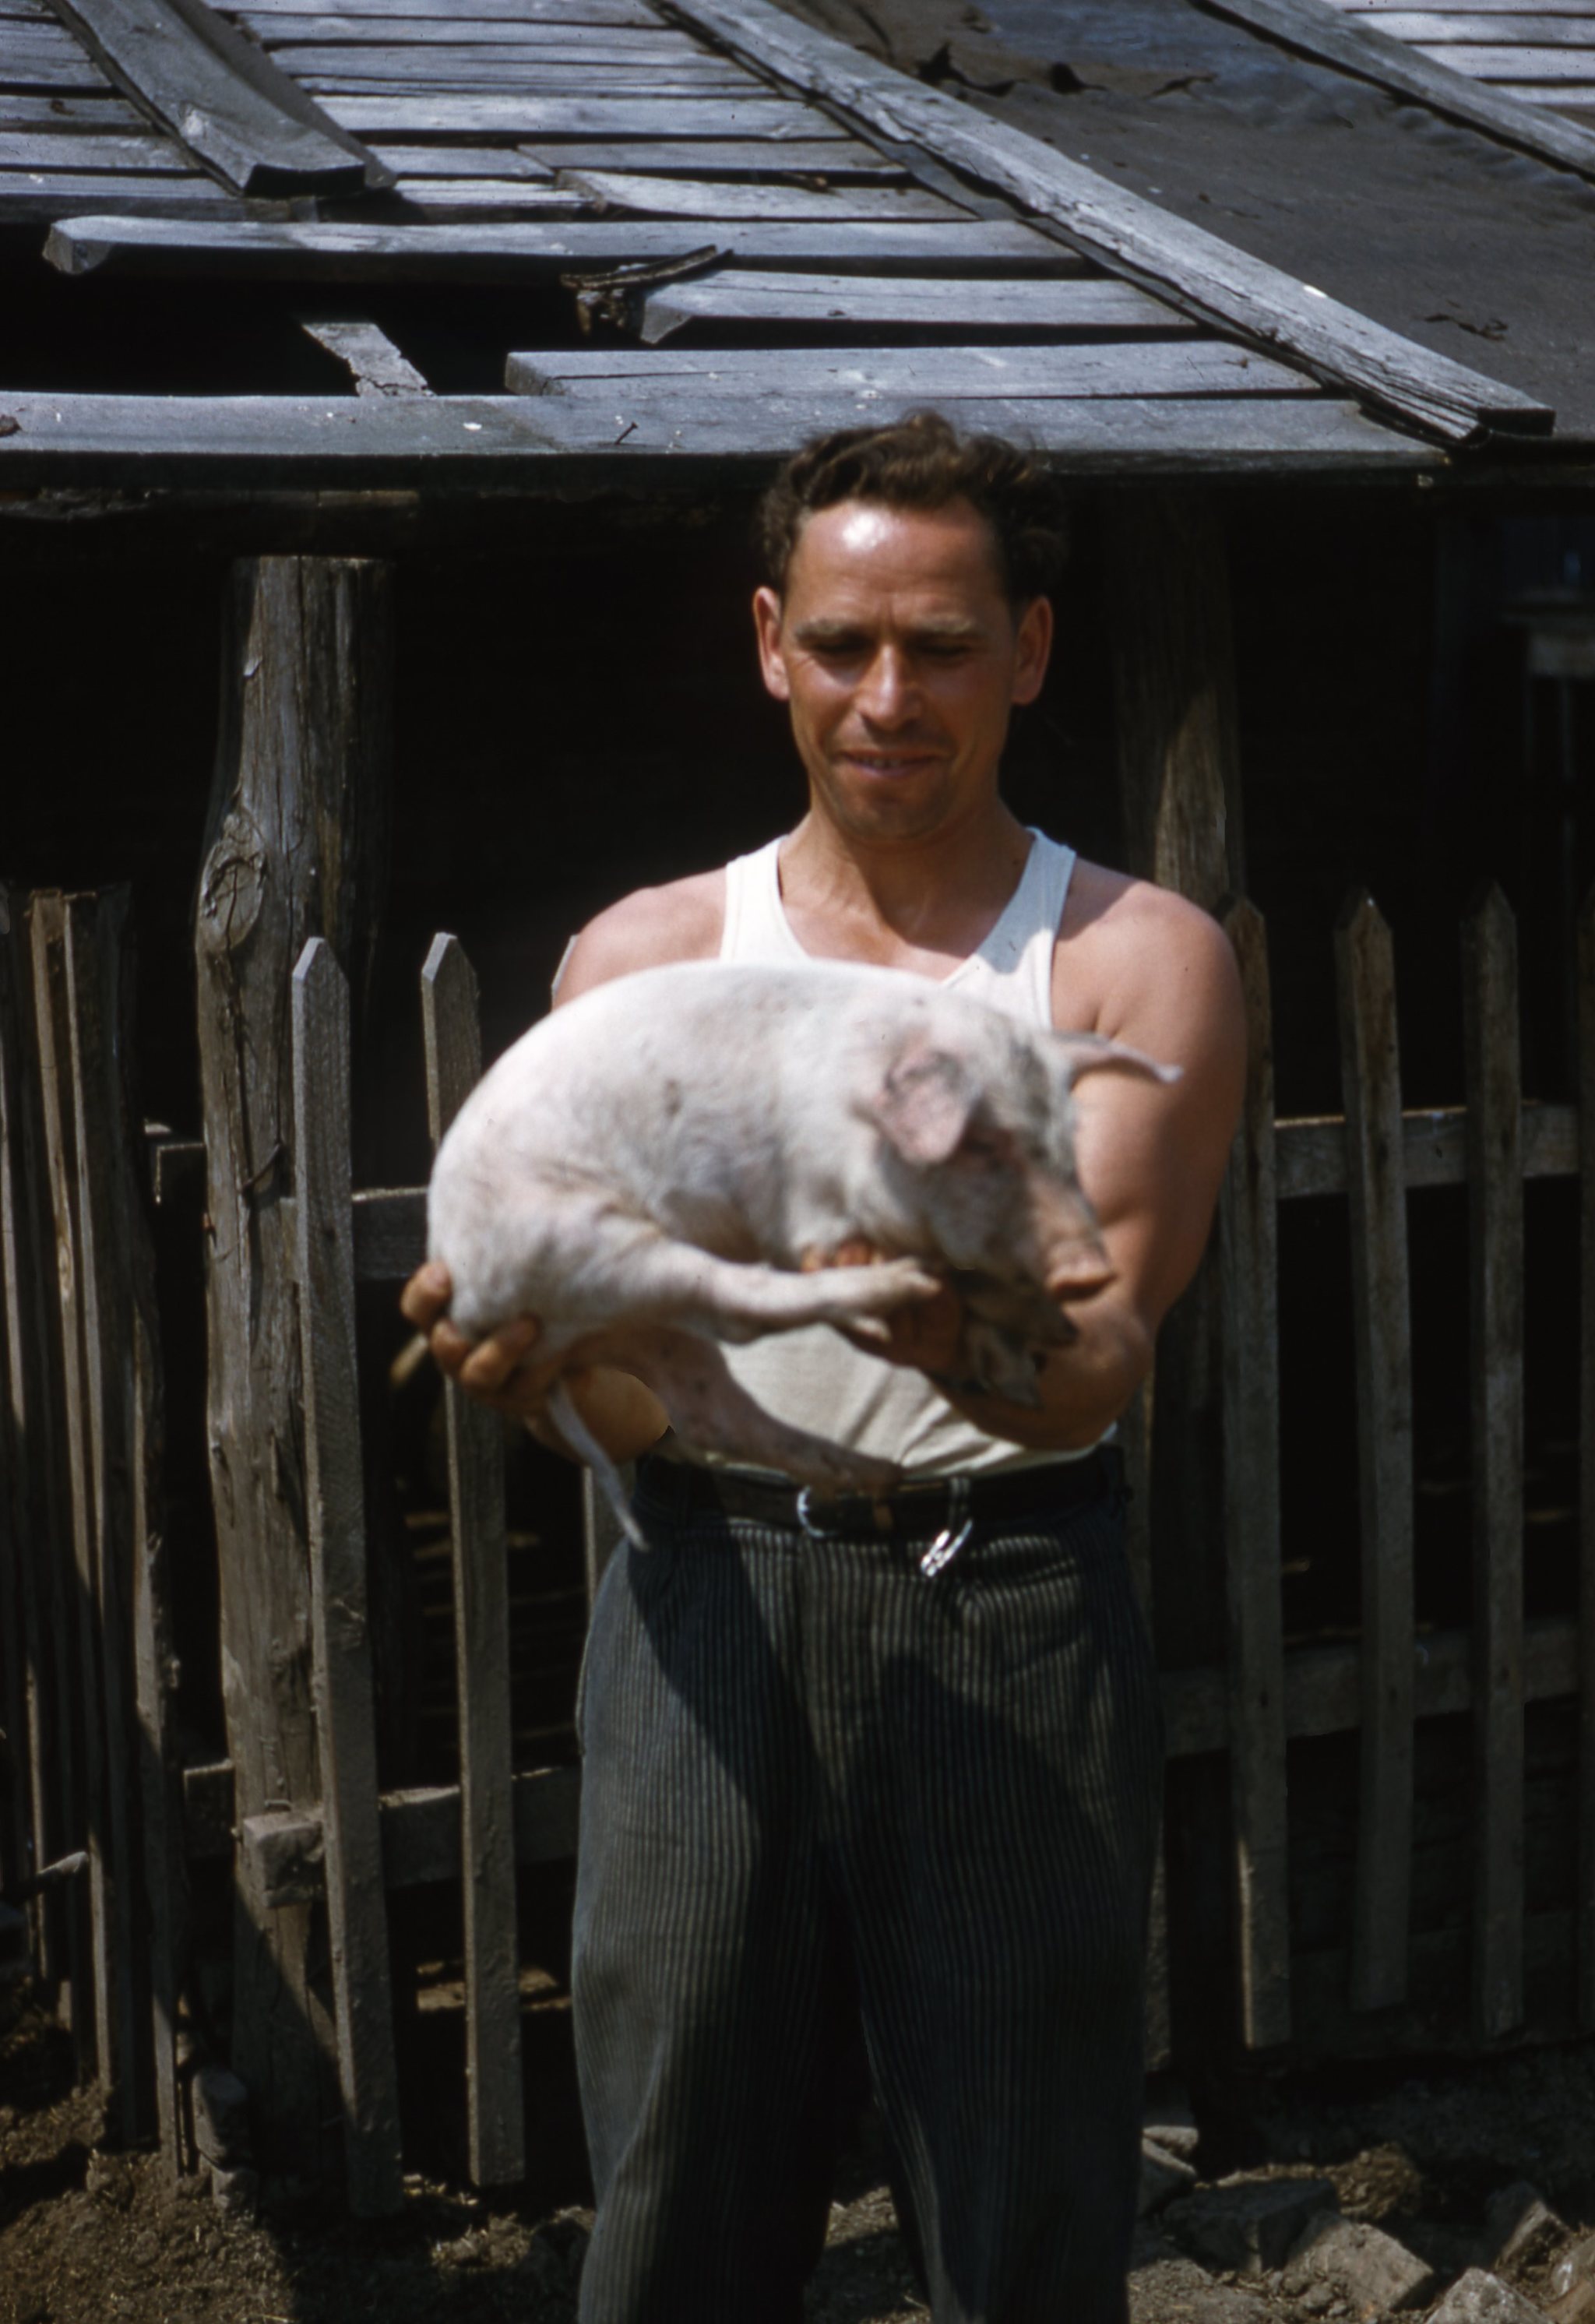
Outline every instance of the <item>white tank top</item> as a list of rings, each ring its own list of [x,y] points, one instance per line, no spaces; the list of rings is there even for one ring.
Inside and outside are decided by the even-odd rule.
[[[816,1327],[722,1349],[731,1370],[757,1402],[788,1422],[902,1465],[912,1478],[1016,1469],[1083,1455],[1031,1451],[990,1435],[953,1407],[923,1374],[860,1351],[828,1327]],[[1074,852],[1036,831],[1019,886],[984,942],[942,982],[1026,1022],[1051,1027],[1053,954],[1075,860]],[[719,955],[724,961],[784,963],[808,961],[787,918],[780,894],[778,840],[728,864],[724,927]]]

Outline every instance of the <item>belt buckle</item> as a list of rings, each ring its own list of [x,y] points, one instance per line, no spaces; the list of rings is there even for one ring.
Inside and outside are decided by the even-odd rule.
[[[796,1499],[795,1512],[801,1530],[812,1539],[825,1539],[835,1537],[836,1528],[817,1523],[813,1517],[813,1491],[811,1487],[805,1485],[798,1489]]]
[[[967,1514],[971,1494],[971,1480],[966,1476],[954,1476],[948,1480],[949,1519],[917,1558],[917,1570],[922,1579],[932,1581],[964,1549],[974,1529],[974,1518]]]

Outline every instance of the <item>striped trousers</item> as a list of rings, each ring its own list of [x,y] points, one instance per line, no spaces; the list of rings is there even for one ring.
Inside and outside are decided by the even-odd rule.
[[[985,1529],[928,1582],[909,1543],[812,1535],[673,1505],[668,1464],[654,1463],[638,1503],[654,1548],[612,1560],[595,1611],[579,1711],[585,1761],[574,1977],[577,2061],[598,2206],[580,2294],[582,2324],[789,2324],[825,2239],[844,2006],[855,2006],[938,2324],[1121,2324],[1139,2175],[1143,1954],[1162,1777],[1156,1671],[1124,1557],[1121,1497],[1108,1465],[1095,1499]]]

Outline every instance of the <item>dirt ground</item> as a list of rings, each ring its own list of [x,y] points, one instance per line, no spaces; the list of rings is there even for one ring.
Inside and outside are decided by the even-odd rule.
[[[589,2218],[578,2209],[537,2213],[414,2178],[399,2218],[361,2226],[288,2201],[268,2185],[263,2204],[231,2213],[198,2178],[172,2186],[156,2155],[104,2152],[95,2098],[72,2091],[63,2041],[20,1996],[0,2000],[0,2324],[346,2324],[380,2317],[385,2323],[565,2324],[572,2317]],[[1201,2183],[1258,2184],[1322,2176],[1346,2218],[1378,2222],[1435,2270],[1424,2308],[1467,2265],[1494,2266],[1536,2306],[1552,2307],[1583,2265],[1579,2247],[1595,2218],[1595,2044],[1455,2067],[1252,2080],[1196,2095],[1194,2160]],[[1142,2222],[1131,2279],[1132,2324],[1292,2324],[1383,2312],[1286,2267],[1251,2278],[1194,2254],[1185,2203],[1177,2200]],[[814,2324],[907,2324],[929,2313],[915,2287],[890,2202],[862,2152],[853,2159],[805,2311]],[[1498,2256],[1507,2222],[1522,2215],[1529,2186],[1554,2214],[1515,2255]]]

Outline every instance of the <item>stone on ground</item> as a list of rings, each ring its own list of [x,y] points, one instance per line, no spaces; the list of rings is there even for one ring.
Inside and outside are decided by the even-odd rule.
[[[1161,2148],[1148,2135],[1143,2135],[1138,2217],[1145,2218],[1157,2211],[1172,2200],[1189,2191],[1196,2184],[1197,2173],[1191,2163]]]
[[[1175,2255],[1132,2265],[1129,2284],[1130,2324],[1166,2324],[1176,2317],[1181,2324],[1270,2324],[1270,2311],[1262,2299],[1239,2287],[1216,2282],[1194,2261]]]
[[[1488,2204],[1486,2214],[1488,2247],[1493,2254],[1493,2264],[1498,2269],[1511,2273],[1543,2263],[1567,2236],[1568,2228],[1532,2184],[1519,2181],[1498,2192]]]
[[[1305,2227],[1315,2214],[1338,2209],[1334,2189],[1325,2179],[1254,2180],[1236,2177],[1203,2189],[1169,2206],[1163,2216],[1189,2251],[1212,2267],[1245,2275],[1258,2275],[1281,2268]]]
[[[1429,2324],[1545,2324],[1544,2311],[1492,2274],[1475,2267],[1462,2276],[1438,2307],[1432,2310]]]
[[[1148,2086],[1143,2114],[1143,2135],[1166,2153],[1194,2163],[1200,2135],[1189,2099],[1183,2087],[1161,2076]]]
[[[1433,2268],[1383,2230],[1369,2223],[1345,2219],[1337,2213],[1319,2212],[1309,2221],[1281,2277],[1280,2290],[1297,2299],[1316,2286],[1328,2289],[1360,2319],[1377,2319],[1415,2307],[1432,2295],[1436,2281]]]

